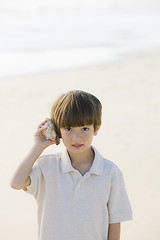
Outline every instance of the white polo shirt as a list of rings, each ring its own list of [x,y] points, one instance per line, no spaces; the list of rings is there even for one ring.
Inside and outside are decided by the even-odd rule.
[[[30,174],[31,182],[27,192],[33,194],[37,201],[38,205],[38,218],[39,240],[107,240],[109,223],[116,223],[132,219],[132,213],[125,187],[122,174],[116,165],[112,162],[103,158],[93,146],[95,153],[95,157],[92,165],[89,171],[83,176],[77,170],[72,167],[67,150],[60,154],[41,156],[37,161]]]

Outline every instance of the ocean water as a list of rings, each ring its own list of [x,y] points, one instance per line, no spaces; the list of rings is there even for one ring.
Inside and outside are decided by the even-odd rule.
[[[97,7],[91,8],[76,8],[48,7],[46,6],[41,7],[25,8],[0,8],[0,77],[51,72],[59,70],[74,68],[85,66],[97,65],[109,63],[115,61],[119,61],[125,58],[125,53],[143,50],[150,50],[160,48],[160,9],[142,9],[134,11],[131,9],[107,8]]]

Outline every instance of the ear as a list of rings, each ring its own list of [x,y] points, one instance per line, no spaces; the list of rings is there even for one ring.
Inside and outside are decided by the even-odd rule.
[[[99,125],[94,133],[94,137],[95,135],[96,137],[99,130],[101,125]]]

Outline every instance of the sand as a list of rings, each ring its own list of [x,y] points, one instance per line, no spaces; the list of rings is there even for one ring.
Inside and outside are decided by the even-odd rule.
[[[126,240],[144,239],[145,240],[160,240],[160,234],[159,221],[160,209],[159,205],[160,193],[159,189],[160,177],[159,171],[160,167],[159,155],[160,105],[160,50],[141,53],[135,53],[129,56],[127,60],[102,66],[96,66],[52,73],[25,76],[2,79],[0,81],[1,119],[1,147],[0,170],[1,197],[0,212],[0,239],[7,240],[15,239],[20,240],[37,240],[37,207],[34,198],[21,191],[15,191],[9,187],[10,179],[15,169],[29,150],[33,143],[33,134],[38,124],[50,115],[50,108],[54,99],[62,93],[72,89],[81,89],[95,94],[101,101],[103,105],[103,123],[100,131],[93,143],[105,157],[115,162],[119,167],[124,175],[126,186],[133,210],[133,221],[122,223],[121,239]],[[60,146],[49,147],[44,153],[60,151],[63,147],[62,143]]]

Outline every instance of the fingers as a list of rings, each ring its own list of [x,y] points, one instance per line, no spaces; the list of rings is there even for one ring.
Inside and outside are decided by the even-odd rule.
[[[46,120],[39,124],[37,128],[37,130],[41,128],[42,128],[42,127],[47,121],[47,117]]]
[[[38,125],[37,130],[35,133],[35,140],[38,144],[42,144],[46,147],[53,144],[57,144],[57,141],[53,140],[47,138],[45,134],[44,135],[45,129],[46,131],[48,127],[46,125],[44,128],[44,126],[48,119],[46,117],[46,120],[42,122]]]
[[[41,128],[37,129],[37,131],[35,132],[35,136],[43,136],[44,137],[43,133],[44,129],[45,128]]]

